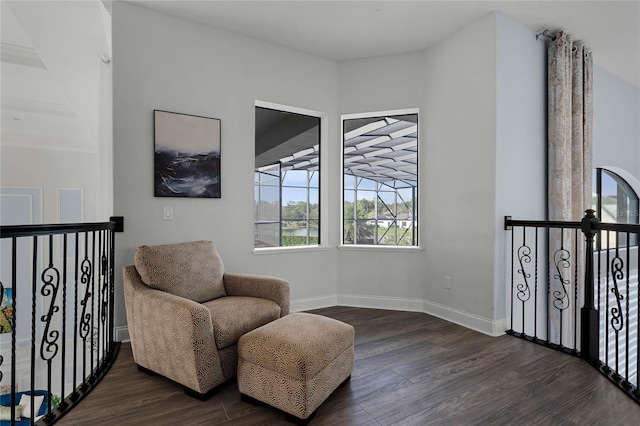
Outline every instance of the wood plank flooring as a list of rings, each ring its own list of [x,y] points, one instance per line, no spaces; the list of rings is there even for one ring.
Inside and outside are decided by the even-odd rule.
[[[616,425],[640,425],[640,407],[598,372],[580,359],[511,336],[491,337],[422,313],[343,307],[331,307],[310,312],[334,318],[352,324],[356,329],[355,364],[351,382],[334,393],[319,409],[310,425]],[[264,406],[255,406],[241,401],[236,383],[230,382],[208,401],[202,402],[184,395],[182,387],[159,376],[149,376],[136,369],[129,344],[124,343],[121,348],[117,361],[102,382],[68,414],[59,421],[61,425],[288,425],[281,413]]]

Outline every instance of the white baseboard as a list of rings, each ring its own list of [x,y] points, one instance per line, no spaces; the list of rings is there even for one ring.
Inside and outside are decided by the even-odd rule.
[[[424,312],[423,304],[423,300],[419,299],[415,299],[391,297],[385,297],[368,295],[338,294],[337,299],[338,305],[343,306],[371,308],[419,312]]]
[[[130,337],[128,327],[126,326],[123,326],[119,327],[115,327],[114,330],[114,340],[120,342],[126,342],[130,341]]]
[[[419,299],[347,294],[334,294],[294,300],[290,302],[290,311],[295,312],[311,310],[335,306],[344,306],[417,312],[423,312],[462,326],[494,337],[504,334],[508,327],[508,318],[493,320],[459,310],[431,301]],[[116,341],[123,342],[130,341],[128,326],[114,328],[115,333],[114,337]]]
[[[423,312],[462,326],[469,328],[494,337],[504,334],[506,330],[507,318],[503,319],[493,320],[470,313],[452,308],[432,301],[424,300],[424,305]]]
[[[296,312],[317,309],[334,306],[338,305],[338,300],[337,295],[333,294],[334,295],[329,295],[293,300],[290,303],[290,312]]]

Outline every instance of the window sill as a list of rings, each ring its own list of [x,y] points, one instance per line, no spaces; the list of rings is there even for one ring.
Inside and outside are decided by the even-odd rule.
[[[400,252],[421,252],[425,250],[422,247],[418,246],[393,246],[371,245],[339,245],[338,248],[339,250],[354,251],[377,251]]]
[[[253,255],[262,255],[277,254],[290,253],[307,252],[328,251],[331,247],[324,245],[312,245],[308,246],[293,246],[281,247],[259,248],[255,248],[251,251]]]

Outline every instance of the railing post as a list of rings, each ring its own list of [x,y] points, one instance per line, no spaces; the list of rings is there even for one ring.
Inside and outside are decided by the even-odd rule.
[[[581,309],[581,357],[590,362],[596,362],[599,358],[599,313],[594,304],[594,291],[595,285],[593,261],[594,247],[594,238],[598,230],[599,220],[595,216],[595,210],[588,209],[585,216],[582,220],[582,231],[585,235],[586,244],[585,257],[584,303],[584,305]]]

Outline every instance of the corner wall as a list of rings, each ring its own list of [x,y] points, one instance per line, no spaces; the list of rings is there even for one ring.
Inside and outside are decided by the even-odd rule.
[[[218,247],[228,270],[281,276],[292,283],[292,299],[300,309],[339,304],[425,311],[491,334],[496,328],[494,313],[494,250],[496,143],[496,19],[493,13],[423,52],[337,64],[333,62],[120,2],[113,9],[114,93],[114,214],[125,216],[125,233],[117,237],[118,269],[132,262],[135,246],[199,239],[211,239]],[[421,249],[408,252],[336,249],[339,239],[340,114],[416,107],[421,109]],[[328,115],[328,214],[329,240],[325,249],[261,255],[253,255],[253,227],[236,225],[253,223],[253,179],[254,103],[256,99],[324,112]],[[219,118],[222,122],[222,199],[153,198],[153,108]],[[117,273],[116,326],[126,325],[121,279]],[[161,219],[164,206],[173,207],[174,221]],[[452,289],[444,290],[444,275],[452,278]],[[386,89],[371,91],[381,81]]]
[[[495,272],[494,268],[496,147],[496,14],[490,14],[428,49],[425,53],[425,84],[423,116],[425,166],[422,174],[424,206],[422,216],[425,257],[424,262],[425,311],[448,316],[452,320],[490,332],[494,327],[493,299]],[[451,289],[444,289],[444,276],[451,277]]]
[[[280,276],[290,281],[292,301],[336,300],[337,284],[335,250],[301,251],[263,255],[253,255],[253,238],[254,102],[260,100],[323,112],[336,117],[337,66],[333,62],[245,37],[190,22],[123,2],[113,2],[114,158],[114,214],[125,217],[125,232],[116,237],[117,258],[116,271],[133,262],[134,248],[142,244],[159,244],[201,239],[213,240],[229,271]],[[153,109],[220,118],[222,131],[221,168],[222,199],[154,198],[153,193]],[[121,273],[116,273],[116,327],[126,326]],[[162,220],[164,206],[173,207],[173,221]],[[328,175],[337,177],[338,167],[330,160]],[[327,225],[333,230],[336,225],[336,216],[331,213]],[[329,158],[337,157],[336,146],[329,146]],[[329,123],[329,134],[338,132],[335,121]],[[330,179],[328,186],[337,186],[337,179]],[[333,201],[329,211],[334,213],[337,201]]]
[[[593,152],[593,167],[617,166],[634,175],[636,179],[640,181],[640,89],[620,79],[598,66],[594,65],[593,74],[593,98],[594,110],[593,137],[594,141]]]
[[[539,220],[544,214],[546,131],[545,51],[532,30],[494,12],[422,52],[338,63],[183,20],[121,2],[114,3],[114,213],[125,217],[125,233],[117,237],[118,267],[132,262],[135,246],[209,238],[217,244],[228,270],[282,276],[292,283],[292,301],[299,310],[338,304],[423,311],[493,335],[504,331],[506,282],[504,214]],[[421,250],[402,251],[338,248],[340,231],[340,114],[419,107],[420,111],[420,216]],[[328,240],[323,248],[262,255],[253,255],[253,208],[254,100],[278,103],[326,113],[328,122],[327,173],[326,179]],[[220,118],[222,122],[222,199],[153,198],[153,108]],[[118,273],[116,326],[126,326],[121,278]],[[596,108],[624,97],[602,87],[595,95]],[[630,130],[626,144],[640,162],[637,145],[633,145],[634,130]],[[174,221],[161,220],[164,206],[174,207]],[[602,122],[600,132],[612,125],[615,115]],[[452,289],[444,289],[444,276],[451,277]],[[625,127],[637,124],[632,118],[626,118]]]
[[[504,216],[511,216],[515,219],[528,220],[546,220],[547,106],[546,69],[547,65],[546,44],[542,39],[537,40],[535,31],[501,14],[497,14],[497,68],[496,175],[495,250],[494,318],[505,318],[509,313],[508,302],[510,269],[507,269],[507,240],[512,235],[504,230]]]

